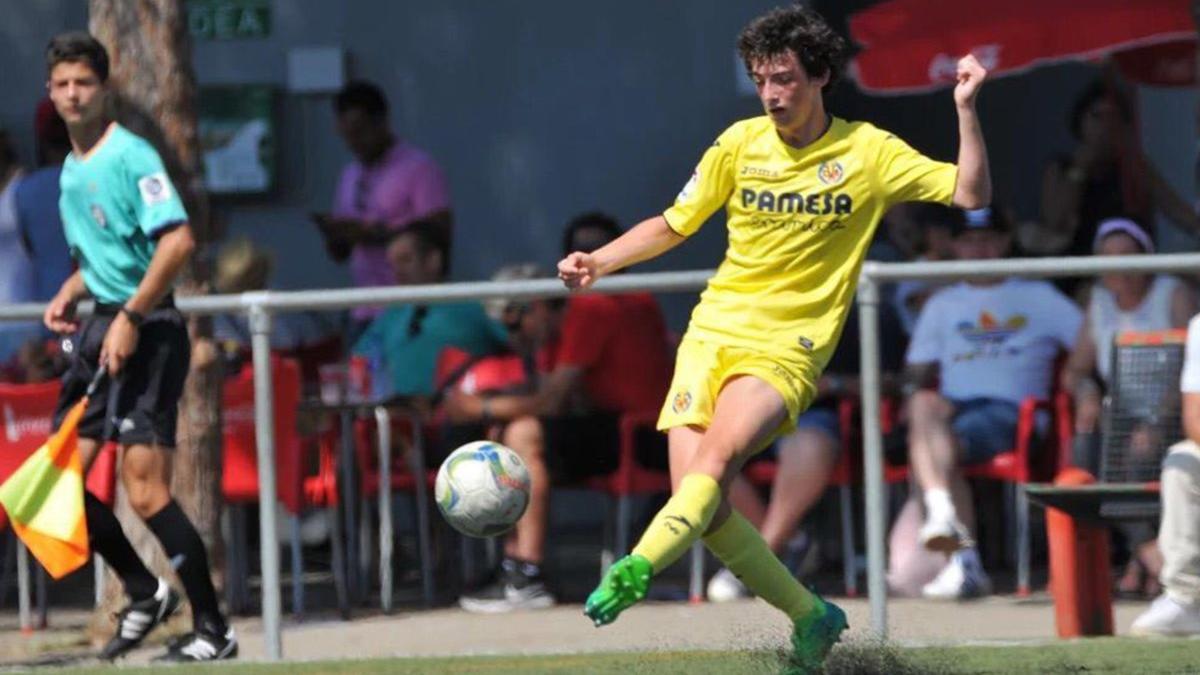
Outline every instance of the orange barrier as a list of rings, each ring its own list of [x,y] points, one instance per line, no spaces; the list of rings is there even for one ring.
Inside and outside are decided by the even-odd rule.
[[[1112,606],[1108,527],[1102,523],[1094,523],[1075,518],[1060,509],[1047,508],[1046,520],[1049,543],[1050,571],[1050,584],[1055,604],[1056,626],[1059,637],[1064,638],[1115,634]],[[1075,486],[1092,484],[1096,480],[1091,474],[1079,468],[1071,467],[1062,471],[1055,480],[1056,486]]]

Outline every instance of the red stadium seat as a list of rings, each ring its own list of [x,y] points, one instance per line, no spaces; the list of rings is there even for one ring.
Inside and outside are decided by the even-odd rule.
[[[0,416],[2,416],[3,428],[0,434],[0,481],[6,479],[34,452],[46,441],[52,431],[53,416],[61,386],[58,381],[29,384],[0,384]],[[114,445],[108,444],[103,447],[94,461],[86,480],[86,487],[105,503],[111,506],[115,497],[115,474],[116,454]],[[44,579],[39,579],[38,588],[39,626],[45,627],[46,619],[46,604]],[[7,514],[0,508],[0,531],[8,526]],[[18,590],[28,602],[30,589],[26,586]],[[97,573],[98,584],[103,575]],[[31,625],[22,629],[32,629]]]
[[[293,613],[303,613],[303,567],[299,536],[299,517],[304,506],[319,506],[336,510],[336,490],[311,489],[309,485],[336,486],[331,467],[322,461],[315,476],[306,477],[304,470],[304,446],[295,426],[301,391],[300,367],[295,360],[273,357],[271,363],[274,392],[274,423],[275,427],[277,498],[287,512],[291,541],[293,588]],[[247,592],[248,563],[246,556],[244,510],[236,507],[259,502],[254,405],[254,382],[252,365],[247,365],[240,373],[226,380],[223,390],[223,456],[222,489],[231,519],[229,551],[230,582],[226,585],[230,609],[242,610]],[[345,596],[344,582],[335,565],[334,579],[340,598]],[[340,557],[340,541],[334,536],[335,559]]]
[[[1050,480],[1066,457],[1069,457],[1072,431],[1069,419],[1064,419],[1063,414],[1070,411],[1070,397],[1056,386],[1059,380],[1056,374],[1052,392],[1053,402],[1030,397],[1021,402],[1014,449],[998,454],[986,462],[962,467],[964,477],[999,481],[1013,485],[1013,516],[1016,532],[1017,596],[1024,597],[1029,595],[1030,554],[1029,505],[1024,486],[1032,481]],[[1052,415],[1051,434],[1047,441],[1050,445],[1044,453],[1035,453],[1037,411],[1044,411]],[[885,481],[900,482],[908,479],[909,469],[906,465],[896,466],[885,462]],[[1056,363],[1055,373],[1059,372],[1066,359],[1060,358]]]
[[[671,492],[671,479],[668,471],[648,468],[637,461],[637,436],[639,430],[655,430],[658,417],[658,410],[623,414],[618,418],[619,430],[618,465],[612,473],[588,479],[584,484],[588,488],[605,494],[616,503],[613,546],[609,548],[608,541],[602,554],[602,573],[616,556],[624,555],[628,551],[632,517],[631,508],[631,498],[635,495],[648,495]],[[689,600],[694,603],[703,601],[703,544],[698,540],[693,546],[691,553],[691,569],[689,587]]]
[[[388,448],[386,454],[390,464],[389,483],[391,492],[409,493],[413,496],[424,599],[427,605],[433,604],[434,582],[432,564],[432,538],[429,528],[427,495],[432,494],[437,470],[424,468],[425,441],[433,436],[430,429],[422,427],[415,429],[412,417],[400,415],[394,417],[389,414],[391,439],[409,439],[405,453],[392,454],[392,448]],[[361,530],[364,541],[368,541],[370,534],[368,520],[371,512],[369,500],[378,498],[381,487],[381,454],[378,439],[378,421],[374,418],[359,418],[354,421],[353,433],[355,453],[359,482],[359,495],[362,500],[359,510],[364,526]],[[380,562],[381,590],[391,586],[384,579],[385,571],[390,571],[390,553],[386,554],[380,548]],[[379,535],[381,545],[394,534],[386,525],[380,513]],[[385,610],[390,609],[392,600],[385,589],[380,603]],[[414,464],[420,467],[421,475],[416,474]],[[364,556],[364,562],[370,559]]]

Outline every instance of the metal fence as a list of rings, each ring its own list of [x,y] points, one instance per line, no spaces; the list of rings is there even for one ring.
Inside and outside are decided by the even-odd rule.
[[[1038,277],[1092,276],[1112,272],[1200,272],[1200,254],[1167,254],[1148,256],[1024,259],[922,263],[864,263],[858,287],[862,388],[868,589],[873,631],[883,639],[887,634],[885,567],[885,532],[887,521],[880,422],[879,290],[882,283],[913,279],[956,280],[1009,276]],[[274,469],[273,384],[270,375],[271,315],[290,311],[351,308],[356,306],[407,303],[440,303],[506,297],[529,298],[562,296],[568,293],[556,279],[501,282],[475,282],[420,286],[280,292],[272,291],[180,298],[177,305],[187,314],[246,314],[251,328],[255,392],[255,408],[260,498],[265,505],[276,501],[276,481]],[[280,576],[275,508],[261,508],[260,513],[260,547],[262,578],[262,614],[266,655],[271,661],[282,658]],[[701,271],[628,274],[602,279],[595,288],[600,292],[646,291],[661,292],[700,290],[714,271]],[[37,304],[0,306],[0,321],[40,319],[44,306]]]

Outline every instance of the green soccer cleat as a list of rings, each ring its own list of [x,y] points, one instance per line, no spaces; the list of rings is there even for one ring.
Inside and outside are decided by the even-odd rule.
[[[645,598],[653,571],[650,562],[640,555],[628,555],[613,563],[606,572],[598,587],[590,594],[585,604],[584,612],[594,623],[598,627],[613,622],[621,612]]]
[[[841,608],[818,597],[818,605],[812,612],[796,621],[792,638],[793,651],[789,659],[785,672],[791,675],[805,675],[821,672],[826,657],[834,645],[839,641],[841,633],[849,627],[846,616]]]

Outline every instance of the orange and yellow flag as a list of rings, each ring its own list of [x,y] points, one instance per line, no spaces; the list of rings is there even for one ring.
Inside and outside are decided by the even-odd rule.
[[[58,430],[15,471],[0,487],[0,503],[7,512],[15,533],[53,578],[59,579],[88,562],[89,548],[83,499],[84,479],[81,459],[78,452],[78,425],[88,401],[85,397],[69,411]]]

